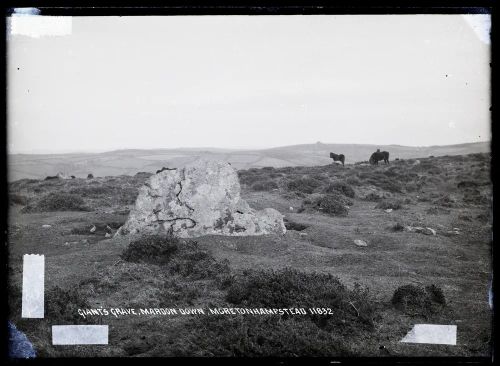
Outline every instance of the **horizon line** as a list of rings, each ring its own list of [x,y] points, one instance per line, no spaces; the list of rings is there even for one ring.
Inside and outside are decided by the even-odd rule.
[[[234,147],[216,147],[212,146],[198,147],[173,147],[169,148],[161,147],[144,148],[136,147],[120,148],[109,150],[98,149],[94,150],[69,150],[49,151],[51,150],[34,152],[7,152],[7,155],[51,155],[74,154],[99,154],[123,151],[140,150],[144,151],[163,150],[196,150],[201,151],[209,149],[210,150],[235,151],[262,151],[296,146],[311,145],[353,145],[376,146],[394,146],[416,148],[425,148],[440,147],[462,145],[487,143],[491,143],[492,139],[488,140],[438,145],[402,145],[393,143],[389,144],[361,143],[334,143],[318,141],[314,143],[307,143],[284,145],[257,148],[247,147],[242,148]]]

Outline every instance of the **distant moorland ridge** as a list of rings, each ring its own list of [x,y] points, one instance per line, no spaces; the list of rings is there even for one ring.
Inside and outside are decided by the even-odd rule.
[[[345,164],[350,164],[360,161],[367,161],[372,153],[377,149],[385,150],[390,152],[390,160],[396,159],[421,158],[430,156],[457,155],[490,152],[490,142],[484,142],[437,146],[416,147],[393,145],[341,144],[328,144],[319,142],[315,144],[294,145],[258,150],[238,150],[210,148],[150,149],[133,149],[119,150],[100,153],[31,154],[12,154],[8,156],[9,181],[27,178],[39,179],[62,172],[79,177],[86,177],[90,172],[95,176],[134,175],[139,171],[154,172],[164,166],[169,167],[177,167],[204,157],[226,161],[237,169],[244,169],[264,167],[305,166],[325,165],[333,162],[329,157],[329,152],[341,153],[346,156]]]

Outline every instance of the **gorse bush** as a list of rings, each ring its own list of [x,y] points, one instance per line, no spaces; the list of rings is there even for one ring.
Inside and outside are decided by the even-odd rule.
[[[113,197],[118,198],[118,202],[125,204],[133,204],[137,198],[139,192],[137,187],[122,187],[117,184],[113,185],[108,183],[108,184],[88,186],[83,186],[72,188],[69,193],[81,196],[87,198],[93,198],[95,199]]]
[[[12,204],[22,205],[24,206],[28,204],[28,198],[22,195],[13,193],[10,193],[9,196],[9,202],[12,206]]]
[[[82,322],[82,318],[78,313],[78,309],[81,309],[90,307],[89,303],[86,297],[81,295],[77,288],[67,289],[63,289],[57,286],[56,286],[45,292],[45,317],[53,322],[71,323],[78,322]]]
[[[40,200],[32,205],[29,205],[24,208],[22,212],[42,212],[65,211],[89,211],[90,209],[85,205],[85,201],[79,196],[74,194],[59,192],[61,193],[50,193],[41,198]]]
[[[308,206],[315,210],[325,213],[332,216],[348,216],[348,206],[354,205],[352,201],[339,193],[337,191],[333,191],[333,193],[327,194],[315,194],[310,196],[303,201],[303,207],[304,211]]]
[[[243,307],[270,308],[329,308],[333,311],[328,315],[320,315],[308,313],[300,318],[313,322],[320,328],[331,331],[340,327],[347,331],[355,331],[361,329],[371,329],[373,325],[373,319],[376,309],[366,289],[362,289],[359,285],[353,290],[348,290],[338,279],[330,274],[312,273],[301,272],[293,269],[286,269],[278,271],[247,270],[240,276],[235,277],[227,292],[226,300],[230,303]]]
[[[302,231],[309,227],[309,226],[304,224],[291,221],[285,220],[285,226],[287,230]]]
[[[278,188],[278,184],[275,181],[271,180],[266,180],[264,181],[258,181],[253,184],[252,184],[251,188],[256,191],[270,191]]]
[[[218,261],[208,252],[199,248],[196,241],[180,239],[171,235],[152,235],[143,237],[131,243],[121,256],[125,261],[140,263],[151,263],[165,266],[165,270],[171,274],[178,274],[191,280],[210,279],[215,279],[223,288],[230,279],[230,269],[228,260]]]
[[[409,179],[401,175],[390,177],[381,172],[362,172],[358,175],[363,181],[364,184],[368,185],[372,185],[389,192],[394,193],[401,193],[403,188],[403,183]]]
[[[289,191],[309,194],[313,193],[316,189],[322,185],[322,181],[305,176],[302,177],[294,178],[285,181],[285,188]]]
[[[318,328],[314,323],[292,319],[283,321],[279,316],[245,315],[213,315],[196,317],[174,336],[170,336],[161,343],[168,343],[169,347],[157,346],[151,355],[156,356],[200,357],[205,356],[232,357],[272,357],[353,356],[355,352],[350,347],[344,336]]]
[[[336,181],[331,183],[324,189],[325,193],[329,193],[338,192],[350,198],[354,198],[355,196],[355,192],[353,188],[345,182],[340,181]]]
[[[441,289],[435,285],[431,285],[424,288],[410,284],[411,285],[400,286],[394,293],[392,299],[392,304],[398,309],[404,312],[405,314],[413,316],[419,316],[427,318],[433,314],[438,313],[446,304],[446,299]]]
[[[215,279],[224,287],[230,279],[230,268],[228,259],[220,261],[216,260],[209,252],[199,249],[196,241],[188,241],[183,243],[180,249],[168,264],[167,269],[171,274],[179,274],[192,280],[211,279]]]
[[[318,199],[315,206],[320,211],[333,216],[347,216],[349,211],[348,210],[346,202],[344,200],[340,199],[338,195],[331,194],[327,194]]]
[[[267,172],[262,172],[262,174],[259,170],[255,169],[249,169],[251,170],[243,171],[238,171],[238,175],[240,183],[243,184],[250,186],[259,181],[265,180],[268,179]]]
[[[355,176],[351,176],[346,179],[346,181],[348,184],[357,186],[361,185],[361,181]]]
[[[118,187],[109,185],[102,185],[100,186],[83,186],[72,188],[68,193],[79,195],[83,197],[88,197],[97,198],[101,196],[108,196],[116,193]]]
[[[152,235],[150,236],[145,236],[132,242],[124,251],[121,256],[123,260],[139,263],[143,262],[144,263],[163,264],[168,262],[179,249],[180,240],[178,238],[171,235],[162,236],[158,235]]]

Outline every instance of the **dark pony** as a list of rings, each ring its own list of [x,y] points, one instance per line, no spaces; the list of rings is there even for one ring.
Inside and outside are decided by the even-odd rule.
[[[370,164],[374,165],[378,165],[378,161],[384,160],[383,161],[387,164],[389,164],[389,152],[385,151],[380,152],[378,151],[379,152],[374,152],[371,156],[369,160]]]
[[[331,152],[330,154],[330,158],[332,158],[334,162],[336,161],[340,161],[344,167],[345,157],[343,154],[336,154]]]

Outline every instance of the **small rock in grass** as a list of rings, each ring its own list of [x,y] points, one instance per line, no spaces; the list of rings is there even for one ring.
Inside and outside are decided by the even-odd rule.
[[[386,209],[385,212],[388,213],[392,212],[394,210],[392,209]]]
[[[359,239],[355,239],[357,240],[354,240],[355,245],[365,247],[368,245],[365,241]]]
[[[435,230],[431,228],[427,227],[426,229],[430,231],[432,234],[432,235],[436,235],[436,230]]]
[[[52,226],[48,224],[44,224],[43,226],[42,224],[42,228],[51,228]]]
[[[435,235],[435,231],[433,229],[420,227],[415,227],[414,230],[415,232],[420,233],[427,235]]]
[[[108,238],[112,236],[111,234],[107,232],[105,235],[106,238]]]
[[[94,233],[96,231],[96,227],[94,224],[90,230],[91,233]]]
[[[419,227],[405,226],[404,230],[406,231],[419,233],[427,235],[436,235],[436,230],[431,228],[425,227],[427,228],[421,227]]]

